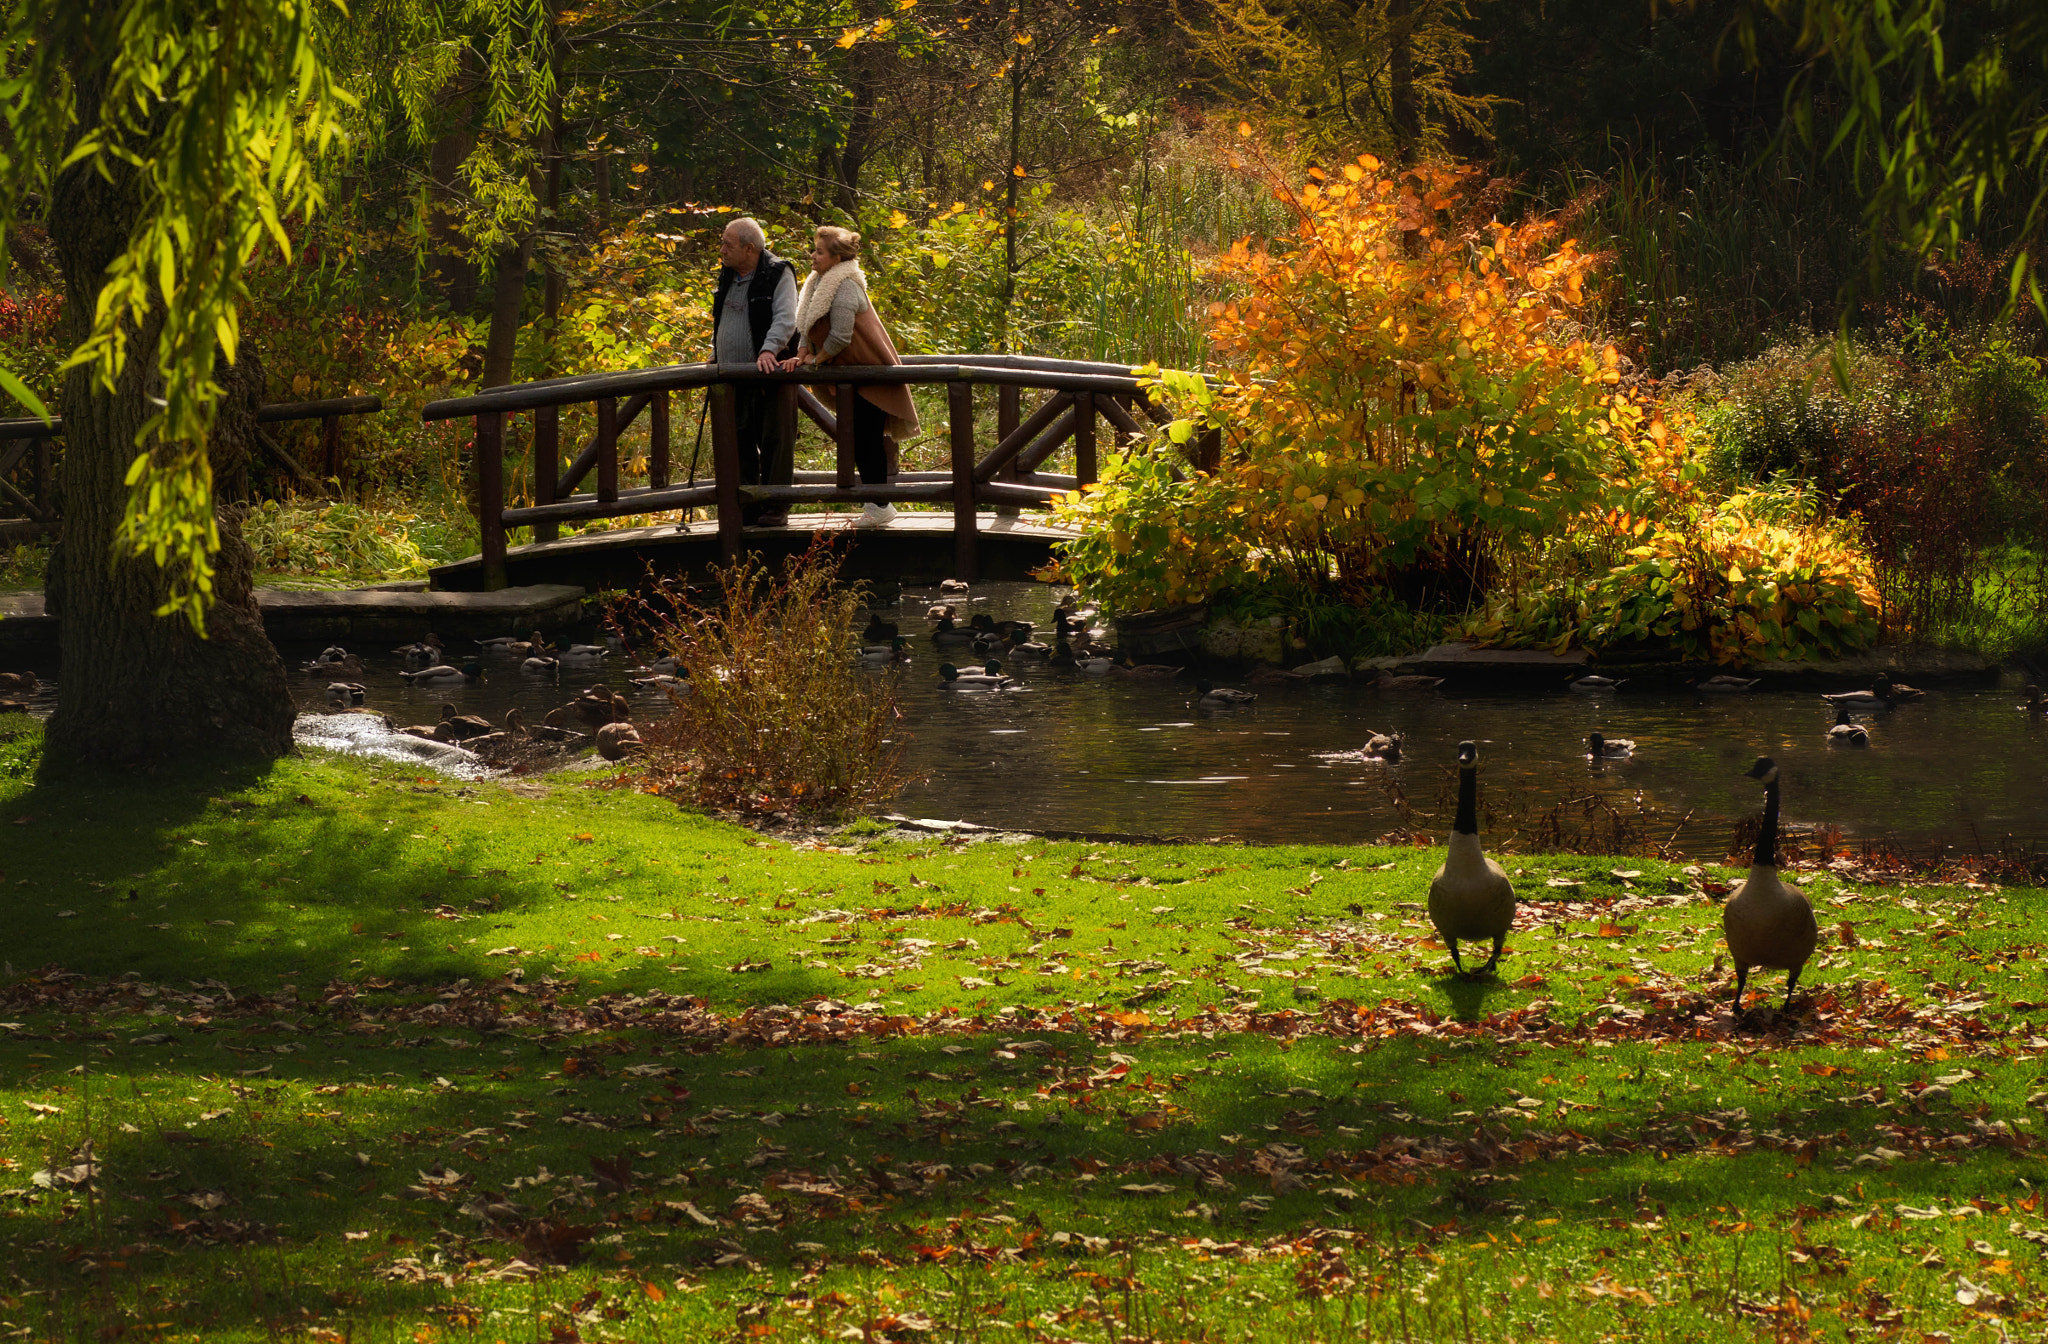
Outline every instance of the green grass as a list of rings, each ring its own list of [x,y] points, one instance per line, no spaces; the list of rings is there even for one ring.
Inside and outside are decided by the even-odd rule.
[[[1639,860],[1515,859],[1526,907],[1498,983],[1450,980],[1418,908],[1440,851],[900,841],[859,829],[794,845],[688,815],[651,795],[548,781],[464,785],[333,759],[82,787],[32,783],[34,729],[0,720],[0,869],[11,901],[0,1009],[0,1322],[33,1339],[670,1340],[1438,1340],[2038,1337],[2042,1213],[2030,1096],[2042,1086],[2040,891],[1878,888],[1819,874],[1806,885],[1832,934],[1800,1017],[1735,1030],[1716,965],[1719,912],[1682,872]]]

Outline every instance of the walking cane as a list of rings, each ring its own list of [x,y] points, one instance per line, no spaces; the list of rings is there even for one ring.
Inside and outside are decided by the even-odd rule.
[[[700,409],[699,423],[693,448],[689,479],[689,484],[694,487],[696,483],[698,463],[711,389],[706,387]],[[691,514],[693,520],[695,511],[693,507]]]

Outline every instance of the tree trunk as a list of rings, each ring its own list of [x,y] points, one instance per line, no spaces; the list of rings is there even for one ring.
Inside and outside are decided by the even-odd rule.
[[[1390,44],[1390,111],[1401,164],[1412,167],[1416,159],[1420,140],[1420,109],[1414,81],[1413,36],[1415,25],[1412,0],[1389,0],[1388,11]]]
[[[481,386],[485,388],[503,386],[511,380],[526,279],[533,245],[530,233],[518,246],[500,248],[497,254],[491,313]]]
[[[46,590],[59,620],[62,667],[56,712],[49,723],[43,770],[55,774],[201,758],[275,757],[291,750],[295,708],[284,665],[265,635],[253,588],[253,560],[233,513],[222,517],[222,539],[204,640],[180,617],[155,616],[170,587],[166,576],[149,558],[133,558],[114,544],[128,494],[124,476],[136,453],[135,431],[151,414],[150,396],[161,393],[153,357],[162,317],[157,314],[130,335],[126,365],[112,393],[96,386],[89,368],[74,368],[65,375],[60,400],[67,427],[62,479],[65,504],[59,545],[51,557]],[[87,333],[106,268],[124,246],[142,208],[138,177],[130,167],[112,164],[111,181],[96,166],[74,165],[57,177],[47,218],[64,284],[67,337],[73,344]],[[87,56],[75,73],[81,128],[97,126],[102,73]]]

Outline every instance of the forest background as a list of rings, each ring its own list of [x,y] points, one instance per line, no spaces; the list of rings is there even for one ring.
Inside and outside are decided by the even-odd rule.
[[[270,582],[339,583],[412,575],[473,550],[465,424],[421,425],[424,401],[526,378],[699,359],[708,351],[716,229],[737,213],[763,217],[778,251],[801,258],[815,223],[860,228],[876,302],[907,350],[1025,352],[1244,374],[1329,318],[1303,296],[1365,301],[1346,320],[1408,315],[1498,262],[1522,299],[1556,281],[1562,296],[1514,351],[1553,364],[1620,451],[1588,466],[1582,487],[1504,520],[1484,480],[1397,545],[1364,496],[1389,487],[1411,521],[1421,479],[1311,482],[1296,438],[1260,439],[1239,408],[1187,405],[1231,428],[1236,482],[1172,482],[1168,434],[1071,507],[1096,540],[1069,556],[1074,576],[1125,609],[1188,599],[1291,618],[1314,652],[1400,653],[1455,629],[1508,643],[1663,646],[1714,658],[1834,652],[1893,636],[2037,657],[2048,641],[2041,317],[2009,299],[2014,260],[2040,253],[2038,202],[2021,186],[1925,236],[1876,212],[1850,147],[1831,144],[1853,103],[1796,29],[1731,0],[1668,8],[1631,0],[1266,0],[988,5],[933,0],[560,6],[357,5],[333,61],[352,95],[349,155],[329,162],[328,206],[255,266],[241,328],[274,400],[378,393],[388,412],[348,423],[341,476],[303,495],[275,463],[256,463],[247,533]],[[0,310],[0,362],[49,399],[64,355],[58,281],[33,203],[13,233]],[[1402,202],[1428,210],[1438,243],[1384,265],[1333,265],[1314,240],[1340,223],[1403,239]],[[1297,316],[1268,349],[1234,306],[1264,296]],[[1998,39],[1996,4],[1944,30],[1957,55]],[[0,587],[34,586],[46,555],[33,541],[8,553]],[[1144,564],[1168,537],[1216,558],[1202,573]],[[1229,487],[1282,501],[1262,517],[1202,490]],[[1405,387],[1387,419],[1397,440],[1427,397]],[[1350,169],[1363,196],[1347,205],[1314,185]],[[1333,519],[1356,488],[1363,549]],[[514,434],[511,488],[527,489],[530,445]],[[1379,377],[1370,350],[1348,375]]]

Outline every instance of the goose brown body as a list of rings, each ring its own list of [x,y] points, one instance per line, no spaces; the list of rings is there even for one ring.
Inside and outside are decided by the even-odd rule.
[[[1459,971],[1464,972],[1457,944],[1461,941],[1492,940],[1492,955],[1478,973],[1483,974],[1495,967],[1514,917],[1516,898],[1511,882],[1499,864],[1486,856],[1479,841],[1476,814],[1476,742],[1460,743],[1460,786],[1458,810],[1445,861],[1431,881],[1427,913],[1448,948]]]
[[[1776,852],[1778,821],[1778,767],[1768,758],[1760,758],[1748,775],[1766,783],[1766,808],[1749,875],[1723,906],[1724,933],[1737,974],[1735,1009],[1739,1013],[1748,975],[1753,967],[1788,970],[1786,1001],[1788,1008],[1802,969],[1816,949],[1819,929],[1811,906],[1804,894],[1784,884],[1780,877]]]

